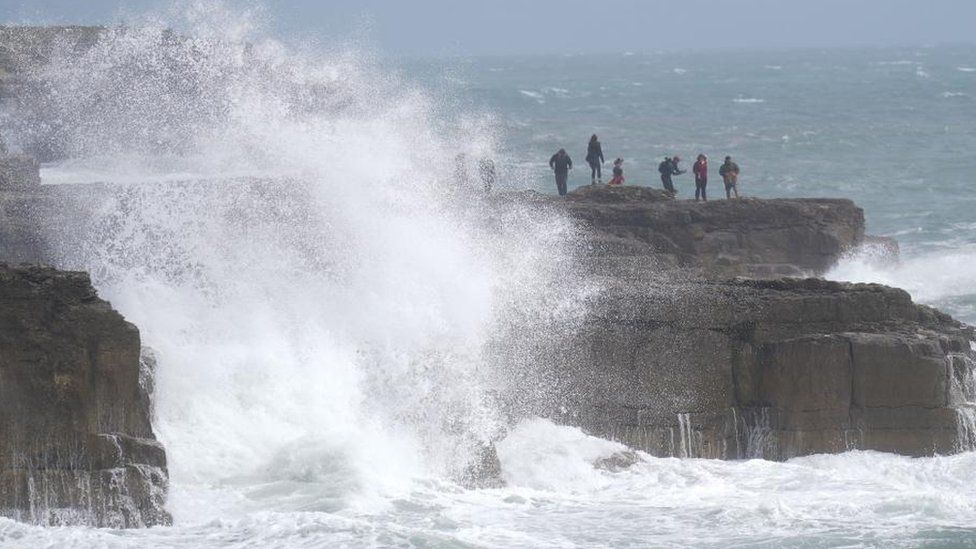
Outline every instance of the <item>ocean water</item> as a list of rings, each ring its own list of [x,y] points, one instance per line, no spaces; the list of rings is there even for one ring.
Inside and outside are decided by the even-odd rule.
[[[165,40],[167,21],[112,35],[81,59],[54,59],[42,77],[57,94],[41,113],[20,113],[15,139],[57,119],[70,159],[43,168],[45,183],[113,182],[130,185],[87,212],[99,228],[89,241],[60,250],[60,265],[90,270],[99,292],[136,325],[158,358],[155,427],[170,459],[172,526],[132,531],[38,527],[0,519],[0,545],[7,547],[944,547],[976,546],[976,454],[917,459],[867,452],[800,458],[788,462],[663,459],[646,456],[620,472],[594,465],[623,447],[535,417],[507,414],[493,398],[513,377],[486,368],[485,350],[513,325],[526,328],[512,344],[529,344],[555,325],[572,329],[592,288],[572,283],[573,234],[566,220],[513,209],[490,234],[482,231],[468,195],[452,191],[456,154],[496,159],[501,187],[553,191],[545,163],[556,147],[566,147],[580,165],[571,182],[582,185],[585,139],[598,132],[608,157],[624,156],[629,184],[656,184],[655,165],[663,154],[735,156],[743,170],[742,191],[749,196],[847,196],[865,207],[871,233],[896,236],[904,247],[900,264],[883,266],[863,255],[846,259],[830,276],[903,285],[918,298],[976,322],[972,178],[976,162],[976,49],[941,48],[419,60],[377,59],[376,53],[290,44],[218,4],[199,3],[178,23],[198,39],[183,44]],[[466,489],[455,481],[485,440],[496,440],[506,488]],[[193,182],[244,176],[280,179],[285,189],[270,196]],[[686,176],[677,183],[686,198],[692,186]]]
[[[733,156],[742,169],[740,192],[749,197],[846,197],[864,207],[869,233],[895,237],[901,245],[903,262],[896,268],[879,271],[864,257],[843,263],[831,276],[843,280],[883,282],[908,289],[917,299],[943,308],[968,322],[976,322],[976,271],[969,267],[976,259],[976,191],[976,47],[941,47],[543,56],[415,61],[407,67],[458,108],[489,112],[502,130],[497,152],[515,172],[510,184],[554,193],[555,187],[546,163],[553,152],[564,147],[576,163],[569,187],[590,183],[590,171],[584,162],[589,135],[599,134],[609,167],[614,158],[624,157],[627,183],[660,187],[656,166],[666,156],[679,155],[687,171],[700,152],[710,157],[710,198],[725,198],[717,169],[726,155]],[[694,197],[694,179],[690,174],[675,178],[680,197]]]

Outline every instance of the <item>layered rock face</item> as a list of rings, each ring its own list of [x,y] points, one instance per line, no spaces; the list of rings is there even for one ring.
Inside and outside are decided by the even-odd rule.
[[[661,456],[785,459],[806,454],[868,449],[918,456],[949,453],[976,447],[974,434],[973,329],[933,309],[914,304],[906,292],[878,285],[844,284],[817,279],[775,278],[781,272],[819,274],[864,240],[864,213],[847,200],[748,200],[701,203],[678,201],[652,189],[587,187],[570,194],[566,200],[536,198],[541,204],[564,209],[579,222],[582,241],[580,263],[590,289],[586,316],[571,334],[529,349],[514,347],[552,366],[546,372],[515,371],[526,394],[513,395],[512,403],[533,400],[545,403],[534,411]],[[516,364],[520,358],[500,347],[499,359],[502,364]],[[730,274],[750,274],[753,278],[726,278]]]
[[[97,296],[86,273],[61,272],[49,268],[0,266],[0,475],[0,514],[38,524],[132,527],[168,524],[172,520],[163,508],[167,487],[166,454],[153,435],[150,419],[149,388],[152,382],[148,364],[140,361],[140,340],[138,330]]]
[[[867,449],[917,456],[950,453],[968,448],[966,429],[968,401],[972,399],[973,330],[930,308],[913,304],[906,292],[877,285],[852,285],[812,279],[785,279],[772,281],[738,280],[721,283],[683,283],[664,291],[659,287],[632,285],[608,286],[597,298],[583,333],[557,355],[565,383],[558,400],[568,412],[563,419],[654,454],[693,457],[782,459],[814,453]]]
[[[694,268],[699,276],[718,278],[734,276],[762,277],[820,275],[830,268],[843,253],[860,245],[865,238],[863,210],[847,199],[770,199],[716,200],[708,202],[676,201],[662,191],[637,187],[610,187],[592,186],[580,188],[567,196],[564,206],[573,217],[590,229],[588,236],[593,256],[604,266],[614,263],[613,276],[627,276],[628,264],[646,267],[648,258],[653,258],[659,266]]]

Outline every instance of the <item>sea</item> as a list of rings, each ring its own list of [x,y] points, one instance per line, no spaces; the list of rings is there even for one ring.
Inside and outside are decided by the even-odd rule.
[[[86,245],[60,250],[59,266],[89,270],[99,293],[136,325],[157,359],[154,427],[169,456],[171,526],[132,530],[35,526],[0,518],[0,547],[223,547],[611,548],[626,547],[976,547],[976,453],[917,459],[867,451],[803,457],[784,462],[657,458],[642,454],[632,467],[609,471],[596,464],[625,448],[538,416],[507,413],[490,397],[506,383],[486,370],[485,351],[516,318],[528,337],[547,337],[531,323],[581,317],[591,288],[572,284],[573,230],[563,218],[516,213],[489,235],[478,229],[477,208],[458,208],[457,173],[490,157],[498,172],[495,189],[556,192],[547,159],[561,147],[576,161],[569,187],[590,184],[584,157],[590,134],[600,136],[607,159],[623,158],[628,185],[660,186],[656,168],[664,156],[680,155],[686,168],[702,152],[712,164],[709,200],[724,200],[716,167],[727,154],[741,166],[740,192],[747,197],[846,197],[864,207],[869,233],[898,239],[901,259],[884,263],[854,252],[827,275],[832,279],[892,284],[966,322],[976,321],[976,46],[754,51],[670,52],[417,59],[354,47],[298,43],[216,8],[183,22],[190,43],[168,40],[169,20],[111,32],[83,58],[55,57],[41,76],[55,93],[42,112],[3,114],[13,147],[57,120],[67,159],[42,166],[44,184],[115,183],[129,190],[89,208],[99,230]],[[212,186],[169,183],[244,177],[301,180],[301,209],[254,194],[215,193]],[[457,480],[473,441],[495,440],[505,487],[468,488]],[[680,200],[693,196],[693,181],[687,174],[676,179]]]

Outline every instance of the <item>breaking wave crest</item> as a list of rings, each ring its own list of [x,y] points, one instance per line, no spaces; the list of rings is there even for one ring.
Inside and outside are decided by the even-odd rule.
[[[371,501],[372,496],[407,489],[416,478],[457,478],[485,443],[502,435],[509,421],[498,401],[508,382],[504,365],[489,364],[488,347],[518,343],[509,339],[543,337],[510,329],[536,314],[571,325],[580,308],[573,287],[554,283],[571,272],[571,225],[559,215],[526,206],[492,204],[482,195],[476,172],[455,158],[492,158],[494,131],[482,116],[442,112],[431,96],[354,52],[300,53],[264,35],[254,20],[239,21],[227,10],[202,2],[188,11],[186,37],[154,24],[105,31],[89,50],[62,50],[34,78],[41,91],[15,136],[20,143],[48,143],[50,153],[68,159],[45,169],[45,180],[64,183],[111,182],[71,194],[66,210],[77,211],[87,231],[51,229],[60,265],[89,270],[99,291],[136,325],[158,359],[155,426],[169,453],[177,521],[195,515],[202,506],[191,501],[198,487],[216,487],[275,508],[336,509]]]

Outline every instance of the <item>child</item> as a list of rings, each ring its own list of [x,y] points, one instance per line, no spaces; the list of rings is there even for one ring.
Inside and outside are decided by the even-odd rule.
[[[608,185],[613,186],[618,186],[624,184],[625,180],[622,167],[623,159],[618,157],[613,164],[613,177],[608,183]]]

